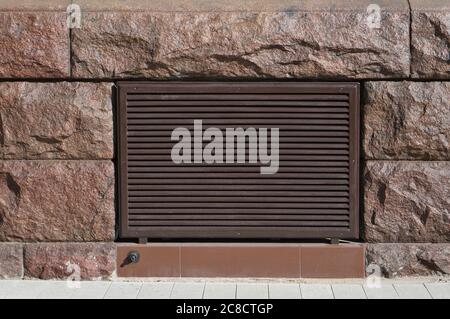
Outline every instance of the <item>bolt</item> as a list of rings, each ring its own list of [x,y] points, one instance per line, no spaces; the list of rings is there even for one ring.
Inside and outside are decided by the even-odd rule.
[[[128,259],[130,263],[137,263],[139,261],[140,257],[140,256],[139,252],[135,251],[132,251],[131,253],[130,251],[127,257],[127,259]]]

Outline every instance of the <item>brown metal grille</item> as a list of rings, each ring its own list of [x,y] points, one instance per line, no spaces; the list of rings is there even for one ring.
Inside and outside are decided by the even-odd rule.
[[[358,238],[358,219],[359,89],[358,83],[290,83],[144,82],[120,82],[119,87],[119,178],[121,238],[163,238],[184,239],[253,238],[266,239],[289,238]],[[194,119],[202,119],[204,130],[212,126],[221,129],[232,127],[279,128],[279,171],[272,175],[260,175],[260,164],[174,164],[171,159],[171,148],[176,142],[171,141],[171,130],[181,126],[192,130]]]

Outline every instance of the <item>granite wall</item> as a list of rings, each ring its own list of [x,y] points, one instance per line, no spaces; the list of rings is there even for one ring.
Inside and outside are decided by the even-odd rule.
[[[65,278],[72,273],[70,264],[80,265],[82,279],[111,278],[115,271],[115,240],[116,218],[113,90],[116,80],[179,80],[188,79],[217,80],[276,80],[359,81],[362,87],[362,173],[361,240],[366,243],[366,262],[378,264],[385,276],[428,275],[450,275],[450,126],[450,4],[444,0],[376,1],[381,11],[373,10],[374,1],[314,0],[212,1],[173,0],[169,1],[118,0],[107,1],[69,0],[22,1],[0,0],[0,278]],[[80,7],[81,15],[78,22],[77,10],[67,14],[67,8],[72,2]]]

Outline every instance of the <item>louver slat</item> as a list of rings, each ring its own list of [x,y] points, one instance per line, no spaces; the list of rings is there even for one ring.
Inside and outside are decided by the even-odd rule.
[[[120,82],[119,87],[119,155],[120,233],[122,238],[221,239],[253,238],[264,239],[290,238],[294,239],[335,237],[353,239],[358,237],[358,217],[359,91],[358,83],[248,83],[174,82],[170,83],[152,82]],[[275,174],[261,174],[262,163],[237,162],[236,155],[233,163],[222,162],[209,164],[204,162],[174,163],[171,157],[172,147],[178,142],[171,140],[172,131],[179,126],[188,129],[194,137],[194,120],[201,120],[203,132],[209,128],[220,129],[225,134],[227,128],[268,128],[267,146],[271,146],[270,128],[279,128],[279,168]],[[249,149],[247,142],[244,152],[246,160],[251,155],[258,155],[258,149]],[[192,149],[191,155],[200,154],[209,141],[202,141],[199,149]]]

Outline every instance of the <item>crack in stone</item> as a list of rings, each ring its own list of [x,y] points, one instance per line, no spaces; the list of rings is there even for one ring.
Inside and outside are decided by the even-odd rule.
[[[429,259],[431,260],[422,257],[421,254],[417,254],[416,256],[419,263],[420,263],[432,272],[443,274],[448,274],[445,270],[440,267],[433,259]]]
[[[371,219],[371,224],[376,225],[377,225],[376,222],[376,217],[377,213],[376,215],[376,210],[372,210]]]
[[[430,18],[429,21],[432,27],[433,27],[434,35],[439,38],[443,40],[447,43],[447,46],[449,46],[449,42],[448,40],[449,36],[443,28],[440,22],[438,21],[434,21],[434,20]]]
[[[326,51],[333,52],[337,54],[339,56],[349,54],[367,54],[372,53],[374,54],[387,53],[387,51],[382,49],[376,50],[377,49],[367,48],[350,48],[331,46],[321,45],[317,43],[307,42],[309,41],[298,39],[294,41],[299,45],[303,47],[307,47],[314,50],[322,52],[325,50]]]
[[[253,71],[257,74],[265,76],[270,76],[270,75],[264,72],[260,66],[253,62],[244,58],[242,57],[244,56],[235,56],[223,55],[215,54],[210,57],[220,62],[231,63],[236,63],[248,69]]]
[[[247,56],[256,55],[261,52],[265,51],[269,51],[278,50],[284,52],[291,53],[293,52],[289,50],[285,47],[291,47],[295,45],[291,45],[271,44],[266,44],[268,45],[263,45],[249,52],[242,55],[241,57],[243,56]]]
[[[377,197],[380,203],[380,204],[383,208],[384,209],[386,197],[386,185],[387,184],[383,183],[379,186],[379,188],[377,192]]]
[[[430,216],[431,210],[429,206],[428,205],[425,209],[424,213],[420,216],[420,219],[423,225],[426,226],[429,216]]]
[[[6,173],[6,182],[9,189],[14,193],[18,200],[20,200],[21,196],[21,188],[16,182],[10,173]]]
[[[35,135],[31,135],[31,137],[35,139],[37,141],[43,143],[50,144],[54,144],[61,143],[62,141],[62,140],[55,137],[47,137]],[[64,137],[63,139],[65,139]]]
[[[10,173],[4,172],[0,172],[0,183],[6,186],[9,191],[9,195],[7,192],[3,192],[4,197],[0,197],[0,228],[5,222],[6,209],[11,208],[16,209],[19,205],[21,198],[21,188],[14,179]],[[4,200],[8,201],[5,204]]]
[[[394,119],[393,132],[393,137],[394,139],[398,138],[400,134],[403,129],[406,115],[405,114],[405,110],[399,107],[398,112],[397,112],[393,114]]]
[[[107,184],[104,190],[99,190],[99,199],[97,203],[94,208],[94,213],[89,223],[89,227],[86,230],[87,234],[88,232],[92,238],[95,238],[95,234],[93,233],[93,229],[96,222],[97,217],[101,215],[101,206],[102,208],[104,202],[108,199],[108,193],[110,189],[114,186],[114,180],[110,180]]]
[[[426,230],[426,226],[430,213],[431,213],[431,209],[427,206],[423,210],[420,206],[421,202],[420,204],[409,197],[404,195],[403,196],[410,201],[410,205],[412,206],[411,211],[412,209],[413,216],[415,220],[418,220],[424,227]]]

